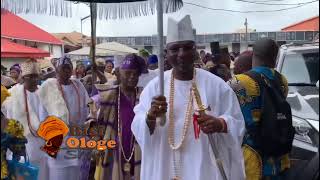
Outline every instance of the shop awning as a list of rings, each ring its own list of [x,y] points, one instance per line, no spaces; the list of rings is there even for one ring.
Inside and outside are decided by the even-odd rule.
[[[19,44],[10,41],[10,40],[1,38],[1,58],[38,58],[49,57],[50,55],[50,53],[46,51],[40,49],[29,47]]]

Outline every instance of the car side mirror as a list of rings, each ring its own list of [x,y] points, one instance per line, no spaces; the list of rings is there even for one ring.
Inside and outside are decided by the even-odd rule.
[[[319,79],[316,84],[316,86],[319,90]]]

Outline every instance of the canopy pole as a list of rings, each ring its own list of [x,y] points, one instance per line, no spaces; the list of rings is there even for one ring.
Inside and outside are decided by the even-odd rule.
[[[159,49],[158,56],[159,62],[158,60],[159,73],[160,91],[160,95],[164,96],[164,56],[163,58],[164,52],[164,47],[163,28],[163,5],[162,0],[157,0],[157,18],[158,36],[158,45]],[[165,125],[166,121],[166,116],[164,115],[160,120],[160,125],[163,126]]]
[[[90,3],[90,7],[91,25],[91,45],[90,54],[92,61],[92,85],[93,87],[96,81],[96,75],[93,69],[93,68],[96,64],[95,57],[96,59],[96,27],[97,9],[97,4],[95,3]]]

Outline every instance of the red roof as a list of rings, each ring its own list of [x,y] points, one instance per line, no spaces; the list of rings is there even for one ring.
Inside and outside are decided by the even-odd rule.
[[[283,31],[319,31],[319,16],[316,16],[293,24],[288,26],[281,29]]]
[[[4,9],[1,9],[1,37],[11,38],[16,39],[23,40],[53,44],[62,44],[62,42],[49,33],[32,24],[16,15],[15,15],[8,11]]]
[[[25,46],[23,45],[12,42],[10,40],[1,38],[1,58],[35,58],[50,57],[50,53],[49,52],[34,48]]]

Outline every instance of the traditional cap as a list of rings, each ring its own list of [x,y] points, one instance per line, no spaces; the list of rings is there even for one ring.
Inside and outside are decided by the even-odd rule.
[[[19,72],[20,74],[21,72],[21,68],[19,64],[14,64],[14,65],[10,67],[10,71],[13,70],[15,70]]]
[[[151,64],[157,64],[158,62],[158,57],[155,55],[151,55],[148,59],[148,63]]]
[[[96,61],[97,66],[105,66],[106,65],[105,60],[106,59],[101,58],[97,58]]]
[[[41,73],[41,69],[39,64],[36,59],[31,59],[29,60],[28,60],[22,64],[21,65],[22,76],[33,74],[39,74]]]
[[[183,41],[195,41],[194,31],[192,27],[192,23],[191,20],[190,15],[186,15],[183,19],[178,22],[170,18],[168,20],[167,42],[167,44],[169,43]]]
[[[147,57],[151,54],[145,49],[140,49],[139,52],[139,56],[143,57]]]
[[[73,66],[72,62],[70,58],[66,56],[64,56],[59,59],[57,59],[53,60],[54,65],[56,69],[62,65],[68,64],[68,66],[69,64],[72,68]]]
[[[10,94],[6,87],[2,85],[1,86],[1,106],[2,104],[6,99],[6,98],[10,96]]]
[[[114,55],[114,68],[119,68],[121,66],[124,59],[124,57],[120,55],[116,55],[115,57]]]
[[[146,70],[146,66],[145,62],[143,58],[134,54],[130,54],[128,55],[124,58],[124,62],[123,60],[121,67],[120,65],[120,69],[133,69],[138,70],[139,74],[144,73]]]
[[[113,66],[114,64],[113,60],[109,59],[108,58],[105,62],[107,65],[107,63],[111,63]]]
[[[37,132],[40,137],[47,141],[58,135],[63,135],[64,137],[68,134],[69,130],[68,126],[65,123],[65,122],[54,116],[50,116],[46,118],[46,120],[41,123]]]

